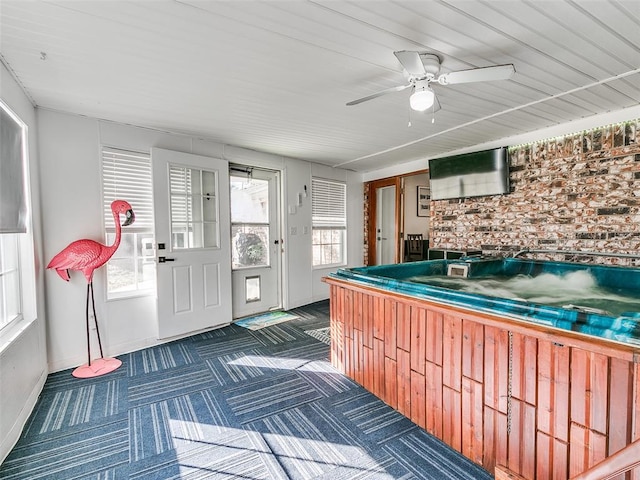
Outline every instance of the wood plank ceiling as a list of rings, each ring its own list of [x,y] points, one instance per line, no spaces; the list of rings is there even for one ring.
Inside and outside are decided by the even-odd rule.
[[[2,59],[38,107],[205,137],[228,144],[365,172],[393,164],[440,155],[444,153],[597,114],[638,106],[640,99],[640,0],[574,0],[522,1],[517,0],[323,1],[176,1],[62,0],[42,1],[4,0],[0,1],[0,53]],[[442,107],[436,114],[409,112],[409,89],[347,108],[344,103],[407,82],[393,51],[412,50],[437,53],[443,60],[441,72],[512,63],[517,70],[511,80],[433,87]]]

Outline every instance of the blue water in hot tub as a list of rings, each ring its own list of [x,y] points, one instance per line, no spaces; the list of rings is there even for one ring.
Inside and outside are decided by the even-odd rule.
[[[466,260],[436,260],[404,264],[342,269],[332,276],[436,301],[446,304],[502,315],[636,345],[640,345],[640,269],[636,268],[535,260],[470,258]],[[466,278],[447,276],[448,264],[468,265],[470,275]]]

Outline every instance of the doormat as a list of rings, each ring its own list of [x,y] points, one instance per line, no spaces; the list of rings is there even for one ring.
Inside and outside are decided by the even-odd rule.
[[[298,318],[299,317],[284,311],[276,311],[243,318],[235,322],[236,325],[252,330],[258,330],[262,328]]]

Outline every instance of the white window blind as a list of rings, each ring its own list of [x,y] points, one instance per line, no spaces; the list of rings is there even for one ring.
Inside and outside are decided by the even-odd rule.
[[[115,239],[115,225],[110,204],[117,199],[124,200],[130,203],[135,215],[135,222],[122,229],[120,246],[107,265],[107,295],[108,299],[155,293],[155,251],[151,161],[150,154],[119,149],[111,147],[103,147],[102,154],[103,202],[104,223],[107,236],[107,243],[111,244]]]
[[[109,231],[113,226],[113,216],[110,205],[116,199],[124,200],[131,204],[135,217],[135,222],[127,229],[137,231],[142,229],[147,230],[153,229],[153,207],[151,161],[150,154],[123,150],[110,147],[104,147],[102,152],[103,164],[103,204],[105,225]]]
[[[323,268],[345,264],[346,238],[346,184],[339,182],[316,178],[312,178],[312,266]]]
[[[312,178],[312,223],[313,227],[321,227],[346,228],[346,185],[343,183],[322,179]]]

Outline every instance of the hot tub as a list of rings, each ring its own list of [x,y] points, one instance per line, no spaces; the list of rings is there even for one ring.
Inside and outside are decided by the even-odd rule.
[[[403,264],[341,269],[331,276],[440,303],[499,315],[640,346],[640,269],[636,268],[508,258],[493,258],[471,257],[466,259],[425,261]]]
[[[548,479],[570,479],[640,438],[640,269],[636,268],[509,258],[505,259],[479,257],[456,260],[434,260],[404,264],[342,269],[323,280],[330,285],[331,333],[331,364],[412,421],[500,478]],[[640,478],[640,467],[634,473]]]

